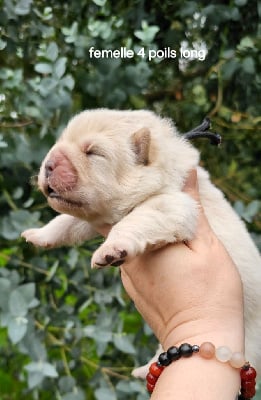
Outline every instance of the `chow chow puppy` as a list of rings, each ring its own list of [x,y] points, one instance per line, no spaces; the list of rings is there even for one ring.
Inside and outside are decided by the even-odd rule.
[[[198,166],[200,153],[183,137],[179,135],[170,120],[163,119],[148,111],[122,111],[102,109],[88,111],[84,111],[72,118],[56,143],[48,153],[41,166],[38,179],[39,188],[47,198],[49,205],[61,214],[41,228],[27,230],[21,234],[28,241],[37,246],[49,248],[80,243],[97,235],[97,230],[106,224],[111,225],[112,229],[103,244],[94,252],[91,263],[93,268],[100,268],[112,265],[116,266],[146,251],[174,242],[189,240],[194,236],[198,214],[196,202],[187,194],[181,190],[190,170],[197,167],[200,198],[206,215],[212,228],[224,245],[237,266],[243,282],[245,306],[246,356],[261,373],[261,347],[259,342],[261,335],[261,258],[243,223],[221,193],[210,181],[208,173]],[[136,371],[136,376],[144,375],[144,370]]]

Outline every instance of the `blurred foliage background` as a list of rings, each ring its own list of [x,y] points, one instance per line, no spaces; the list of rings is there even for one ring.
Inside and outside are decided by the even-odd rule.
[[[204,140],[196,142],[202,153],[202,164],[210,170],[214,181],[225,193],[245,221],[258,246],[261,247],[260,199],[261,191],[260,165],[261,153],[260,128],[261,117],[260,108],[260,26],[261,6],[255,0],[208,1],[130,0],[113,2],[108,0],[48,0],[0,0],[0,224],[0,304],[1,316],[0,339],[0,400],[43,400],[47,399],[68,400],[96,399],[100,400],[131,399],[146,400],[145,384],[130,377],[131,368],[147,361],[154,352],[155,340],[150,330],[139,316],[122,288],[117,270],[91,271],[89,260],[97,242],[93,241],[76,248],[45,251],[35,249],[20,239],[20,232],[27,228],[41,225],[53,216],[42,195],[31,185],[31,178],[37,174],[41,160],[72,115],[86,108],[104,107],[125,109],[147,108],[174,119],[179,130],[185,132],[199,124],[207,114],[212,120],[212,128],[222,135],[224,144],[218,149]],[[134,56],[122,58],[91,57],[89,50],[92,46],[97,50],[132,50]],[[181,57],[179,48],[206,52],[204,59]],[[176,57],[169,57],[169,50],[176,50]]]

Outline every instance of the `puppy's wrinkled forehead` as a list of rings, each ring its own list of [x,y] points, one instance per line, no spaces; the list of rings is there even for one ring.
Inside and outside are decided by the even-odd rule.
[[[85,111],[77,115],[70,121],[65,129],[62,134],[61,138],[68,140],[76,141],[85,138],[92,136],[96,136],[96,137],[100,134],[111,136],[127,133],[127,132],[132,133],[133,127],[133,118],[131,114],[117,111],[107,110],[93,110],[91,111]]]

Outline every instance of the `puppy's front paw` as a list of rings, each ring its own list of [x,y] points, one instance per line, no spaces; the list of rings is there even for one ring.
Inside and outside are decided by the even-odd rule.
[[[128,251],[123,248],[119,248],[116,246],[101,246],[93,255],[91,265],[92,268],[96,268],[97,269],[102,268],[108,266],[119,266],[124,263],[127,256],[128,256]]]
[[[54,245],[50,239],[46,234],[43,230],[43,228],[36,228],[32,229],[29,229],[23,232],[22,231],[21,237],[25,238],[26,242],[29,242],[36,246],[47,248],[51,248]]]
[[[107,240],[106,242],[97,249],[93,255],[91,264],[92,268],[96,268],[97,269],[102,268],[108,266],[119,266],[124,263],[128,259],[133,258],[136,254],[134,247],[130,240],[125,240],[111,241]]]

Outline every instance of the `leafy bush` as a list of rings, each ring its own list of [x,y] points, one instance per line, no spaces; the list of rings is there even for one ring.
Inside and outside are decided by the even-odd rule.
[[[134,308],[121,286],[118,270],[90,271],[90,257],[98,241],[93,241],[72,249],[38,250],[20,240],[20,232],[32,226],[40,226],[54,215],[31,182],[37,174],[40,162],[67,122],[71,115],[85,108],[107,107],[116,108],[148,108],[173,118],[183,133],[199,123],[207,113],[211,117],[213,128],[222,134],[224,143],[220,149],[213,148],[206,143],[195,143],[202,149],[202,162],[211,172],[215,181],[235,205],[235,209],[246,221],[258,245],[261,246],[260,198],[261,186],[259,166],[261,153],[259,92],[261,79],[259,69],[258,17],[260,12],[254,0],[238,0],[228,3],[217,0],[211,2],[177,1],[154,1],[112,2],[104,0],[86,0],[67,2],[50,0],[47,5],[41,0],[3,0],[0,12],[0,79],[1,83],[0,100],[0,183],[1,187],[0,254],[0,297],[1,317],[0,344],[0,393],[3,400],[39,399],[80,400],[88,398],[100,400],[133,399],[143,400],[148,398],[143,384],[130,377],[131,368],[147,361],[154,351],[155,339]],[[117,51],[112,57],[94,57],[89,49]],[[196,50],[198,56],[192,60],[185,58],[188,50]]]

